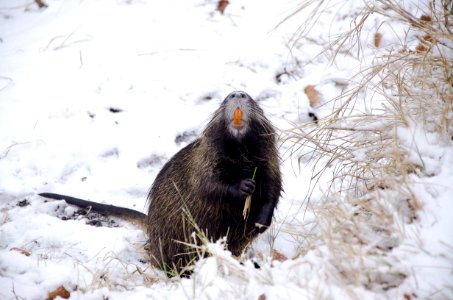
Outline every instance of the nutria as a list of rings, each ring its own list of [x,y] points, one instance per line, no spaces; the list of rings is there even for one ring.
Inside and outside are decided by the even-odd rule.
[[[80,202],[80,199],[54,194],[40,194],[46,197],[65,200],[70,204],[81,206],[91,206],[93,210],[104,212],[108,214],[137,220],[146,226],[149,239],[149,249],[153,264],[164,270],[182,271],[195,258],[187,244],[200,241],[191,233],[203,234],[213,241],[226,236],[227,248],[235,255],[240,255],[247,245],[259,234],[269,227],[281,192],[282,186],[275,132],[273,127],[256,102],[245,92],[236,91],[229,94],[218,108],[200,136],[177,153],[165,164],[157,176],[148,194],[149,208],[147,216],[141,213],[112,206],[88,202]],[[251,207],[246,219],[243,215],[245,198],[251,194]],[[251,178],[256,167],[256,176]]]

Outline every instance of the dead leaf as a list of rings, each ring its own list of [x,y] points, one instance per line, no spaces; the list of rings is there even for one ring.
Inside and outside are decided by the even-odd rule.
[[[316,90],[314,85],[307,85],[304,89],[304,91],[308,98],[311,107],[315,107],[319,105],[320,105],[321,101],[320,97],[320,93]]]
[[[271,252],[271,256],[273,260],[278,260],[276,261],[282,262],[288,260],[288,258],[284,255],[278,251],[274,249]]]
[[[19,252],[24,255],[26,256],[30,256],[32,254],[29,251],[21,248],[19,248],[14,247],[9,250],[11,251],[15,251]]]
[[[48,296],[47,300],[53,300],[59,296],[60,297],[64,299],[68,299],[70,296],[70,292],[69,292],[62,286],[61,286],[56,289],[56,290],[49,293]]]
[[[378,32],[376,32],[374,36],[374,45],[376,48],[380,48],[382,39],[382,34]]]
[[[423,41],[426,41],[428,43],[433,44],[437,41],[429,34],[427,34],[422,37]]]
[[[423,15],[420,16],[420,20],[425,23],[431,23],[432,21],[432,20],[431,16],[423,14]]]
[[[49,6],[42,0],[35,0],[35,2],[39,8],[46,8]]]
[[[217,9],[221,14],[224,14],[224,11],[229,3],[229,1],[227,0],[219,0],[218,4]]]
[[[417,53],[422,53],[428,51],[428,48],[422,44],[420,42],[417,47],[415,49]]]

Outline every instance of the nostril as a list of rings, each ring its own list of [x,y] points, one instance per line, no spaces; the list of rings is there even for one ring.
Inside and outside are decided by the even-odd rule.
[[[243,99],[247,98],[247,94],[244,92],[238,91],[234,91],[229,94],[228,99],[242,98]]]

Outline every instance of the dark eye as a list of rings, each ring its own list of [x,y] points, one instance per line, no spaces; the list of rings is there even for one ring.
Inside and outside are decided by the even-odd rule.
[[[242,98],[246,98],[246,97],[245,93],[240,93],[240,95]]]

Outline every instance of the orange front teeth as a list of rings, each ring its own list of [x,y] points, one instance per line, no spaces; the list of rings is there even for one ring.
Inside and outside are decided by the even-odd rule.
[[[235,125],[241,125],[242,121],[242,117],[243,113],[241,109],[238,106],[234,112],[234,116],[233,123]]]

